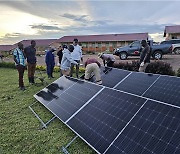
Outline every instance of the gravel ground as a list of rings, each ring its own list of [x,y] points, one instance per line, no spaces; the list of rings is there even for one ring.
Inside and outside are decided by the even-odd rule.
[[[169,63],[170,63],[173,68],[173,70],[177,71],[180,67],[180,55],[176,55],[172,54],[173,55],[164,55],[161,61],[163,61]],[[128,57],[128,60],[119,60],[121,59],[117,56],[115,56],[117,64],[119,62],[130,62],[135,60],[139,60],[139,58],[137,57]],[[99,56],[95,55],[83,55],[83,61],[84,63],[87,59],[88,58],[96,58],[102,65],[102,60],[97,57]],[[37,64],[40,65],[45,65],[44,58],[45,60],[45,56],[37,56]],[[11,58],[4,58],[4,61],[13,61],[13,59]],[[58,58],[56,55],[55,59],[56,61],[56,66],[58,63]],[[153,61],[152,59],[151,61]]]

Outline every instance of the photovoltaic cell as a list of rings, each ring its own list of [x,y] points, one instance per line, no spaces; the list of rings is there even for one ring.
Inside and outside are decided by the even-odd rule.
[[[164,102],[175,105],[180,106],[180,78],[174,77],[164,76],[160,76],[160,77],[155,83],[152,87],[151,86],[143,96],[156,100]]]
[[[117,84],[129,74],[130,72],[125,70],[115,69],[112,69],[108,70],[108,71],[104,73],[105,74],[101,76],[102,80],[102,84],[105,86],[112,88]]]
[[[73,114],[82,106],[93,96],[103,87],[97,86],[99,85],[92,84],[82,81],[70,78],[62,77],[64,79],[60,79],[55,82],[47,87],[46,88],[49,93],[49,95],[53,96],[53,99],[48,101],[44,101],[45,97],[40,97],[39,93],[43,93],[41,91],[35,95],[38,95],[34,97],[36,97],[43,102],[42,104],[60,119],[65,122],[69,117]],[[43,95],[46,96],[46,95],[47,94]]]
[[[147,74],[138,72],[134,72],[132,73],[122,82],[114,89],[116,89],[120,90],[134,94],[140,95],[141,96],[153,83],[159,76],[160,75]]]
[[[67,123],[70,127],[86,141],[95,149],[100,153],[103,153],[110,144],[115,138],[122,129],[138,110],[143,104],[146,100],[146,99],[141,98],[120,92],[111,89],[105,88],[78,113],[69,121]]]
[[[179,154],[180,152],[180,109],[175,107],[167,106],[169,105],[162,104],[152,101],[148,101],[134,118],[119,136],[106,152],[108,154],[118,154],[122,153],[127,154],[153,154],[151,153],[158,154]]]

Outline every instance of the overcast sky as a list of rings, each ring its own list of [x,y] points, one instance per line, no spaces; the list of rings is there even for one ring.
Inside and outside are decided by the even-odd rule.
[[[180,25],[180,1],[176,0],[177,1],[157,1],[153,0],[147,1],[137,1],[133,0],[129,1],[122,1],[118,0],[114,1],[102,0],[84,0],[80,1],[74,0],[71,1],[67,0],[59,0],[53,1],[43,0],[35,1],[26,0],[16,1],[18,0],[10,1],[4,1],[0,0],[0,44],[12,44],[24,39],[38,39],[59,38],[65,35],[83,35],[92,34],[131,33],[148,32],[155,41],[159,41],[165,39],[162,37],[164,29],[166,25]]]

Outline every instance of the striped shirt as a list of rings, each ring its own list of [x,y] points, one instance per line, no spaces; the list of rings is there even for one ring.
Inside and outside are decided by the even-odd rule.
[[[25,66],[25,58],[23,52],[23,51],[18,48],[16,48],[13,53],[13,54],[18,62],[20,63],[18,64]],[[15,64],[16,65],[17,65],[16,61]]]

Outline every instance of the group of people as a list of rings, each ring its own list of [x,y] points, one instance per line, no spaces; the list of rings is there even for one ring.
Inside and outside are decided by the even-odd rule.
[[[20,41],[18,44],[18,47],[15,49],[13,53],[14,57],[15,64],[18,71],[19,77],[19,86],[20,90],[25,90],[25,88],[24,84],[23,79],[26,63],[26,58],[27,60],[28,75],[28,79],[30,84],[34,84],[35,83],[34,81],[34,77],[36,65],[37,60],[36,59],[36,48],[35,50],[36,43],[33,39],[31,42],[31,45],[27,47],[24,49],[23,45]]]
[[[15,64],[19,74],[19,87],[21,90],[25,90],[23,79],[26,61],[27,58],[28,79],[30,84],[34,84],[34,77],[37,59],[36,61],[36,48],[35,50],[36,42],[32,39],[31,44],[31,45],[27,47],[24,50],[22,42],[18,43],[18,47],[13,52]],[[60,68],[60,75],[61,77],[63,75],[73,77],[74,67],[76,68],[75,74],[76,72],[76,77],[79,78],[79,68],[81,60],[83,63],[82,51],[81,47],[78,44],[78,40],[79,39],[75,38],[72,45],[66,46],[68,45],[59,46],[57,54],[59,58]],[[100,73],[100,69],[101,65],[96,58],[88,58],[84,64],[85,64],[85,75],[84,79],[86,80],[90,80],[93,75],[95,76],[97,85],[98,84],[102,84],[101,76]],[[141,43],[143,48],[142,49],[140,57],[140,64],[139,71],[141,72],[145,71],[145,70],[147,66],[150,62],[150,48],[146,40],[142,40]],[[53,75],[53,71],[55,64],[54,51],[56,51],[56,49],[55,48],[51,48],[46,52],[45,61],[47,69],[47,74],[49,78],[54,78]],[[113,54],[109,54],[101,53],[97,56],[103,60],[103,65],[109,67],[113,67],[114,61],[115,63],[115,58]]]

